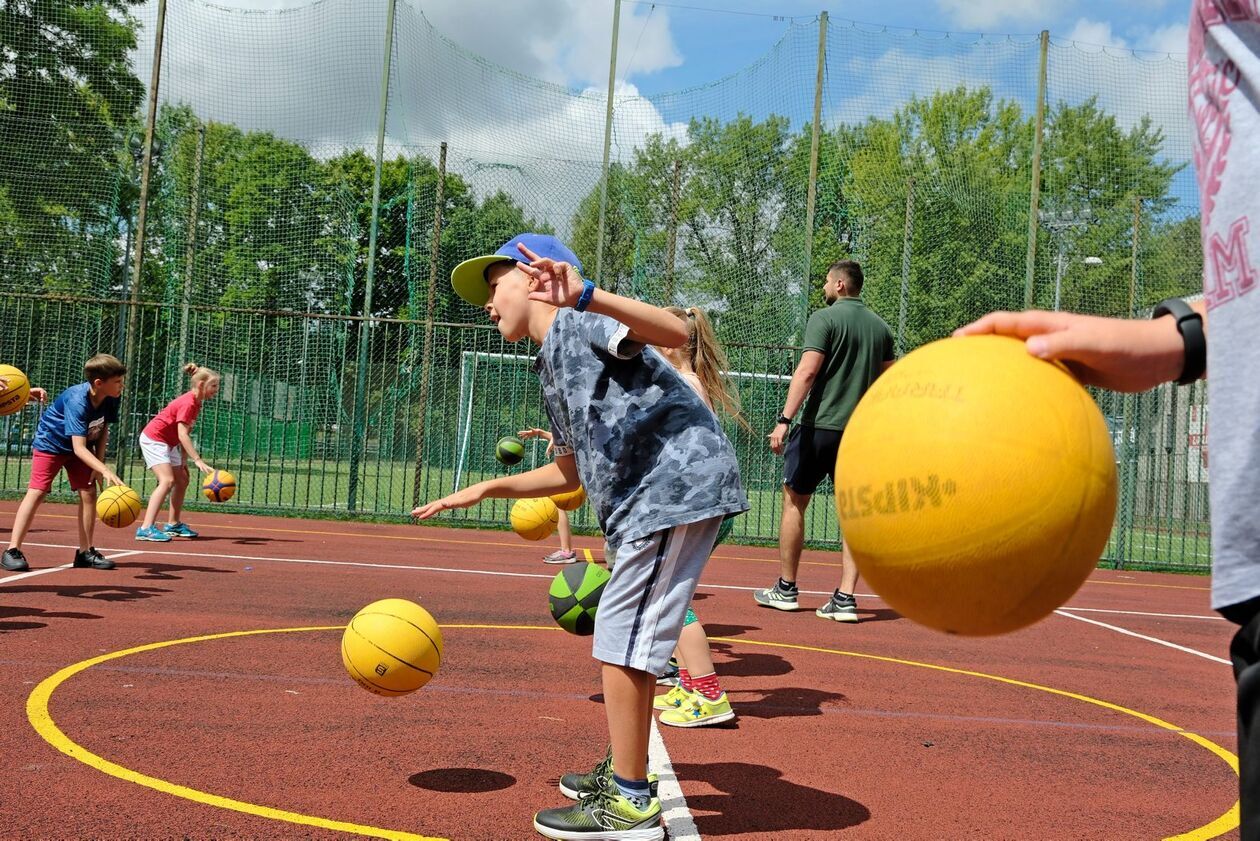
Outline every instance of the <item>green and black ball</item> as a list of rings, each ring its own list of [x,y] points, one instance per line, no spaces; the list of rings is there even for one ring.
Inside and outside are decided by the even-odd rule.
[[[555,576],[549,591],[549,604],[552,617],[563,630],[581,636],[593,635],[599,599],[611,574],[603,567],[587,562],[566,567]]]
[[[715,541],[715,547],[723,543],[729,536],[732,530],[735,515],[729,515],[723,519],[719,529]]]
[[[497,443],[495,456],[498,461],[507,466],[512,466],[521,462],[525,453],[525,446],[521,439],[512,435],[502,437]]]

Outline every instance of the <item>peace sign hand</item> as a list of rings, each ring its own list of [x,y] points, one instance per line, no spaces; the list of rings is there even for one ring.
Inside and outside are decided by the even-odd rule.
[[[531,278],[529,299],[545,302],[557,307],[572,307],[578,300],[583,290],[584,282],[577,270],[571,263],[538,256],[523,244],[518,244],[518,249],[530,261],[518,263],[518,267]]]

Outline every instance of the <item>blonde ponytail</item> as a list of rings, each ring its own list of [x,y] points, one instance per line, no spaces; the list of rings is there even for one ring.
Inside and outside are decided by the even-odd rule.
[[[724,373],[729,370],[729,363],[709,319],[701,308],[692,306],[686,309],[672,306],[665,309],[687,323],[688,339],[683,351],[684,356],[699,379],[714,406],[730,416],[746,430],[752,432],[752,427],[743,416],[738,393]]]

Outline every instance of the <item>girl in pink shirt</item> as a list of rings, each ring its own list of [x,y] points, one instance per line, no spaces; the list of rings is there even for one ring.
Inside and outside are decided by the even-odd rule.
[[[136,531],[136,540],[166,543],[174,537],[196,538],[198,534],[181,522],[181,512],[189,479],[185,455],[203,472],[210,472],[214,469],[202,460],[189,434],[203,402],[217,394],[220,387],[220,375],[212,370],[189,362],[182,370],[191,377],[191,389],[169,403],[146,425],[140,436],[139,441],[147,466],[157,475],[158,483],[150,498],[143,523]],[[161,527],[154,525],[168,494],[170,499],[170,521]]]

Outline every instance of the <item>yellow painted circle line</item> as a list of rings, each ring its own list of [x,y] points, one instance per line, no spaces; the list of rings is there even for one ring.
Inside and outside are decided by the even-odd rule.
[[[901,665],[913,666],[948,673],[980,678],[1056,695],[1091,704],[1131,716],[1184,737],[1210,751],[1228,764],[1235,774],[1239,772],[1238,758],[1232,753],[1206,738],[1151,715],[1116,704],[1081,694],[1033,683],[980,672],[921,662],[865,653],[811,646],[763,641],[745,638],[711,637],[710,640],[739,644],[834,654]],[[1239,827],[1239,803],[1235,802],[1233,806],[1218,818],[1203,826],[1182,834],[1169,837],[1163,841],[1208,841]]]
[[[97,656],[64,668],[40,683],[27,699],[27,716],[35,730],[50,744],[67,755],[109,775],[192,801],[275,820],[379,838],[413,841],[447,841],[438,838],[327,819],[226,798],[142,774],[100,757],[71,740],[50,717],[49,704],[53,692],[68,679],[98,664],[135,654],[179,645],[229,638],[269,634],[343,630],[343,625],[236,631],[152,643]],[[1128,715],[1182,736],[1208,750],[1226,762],[1234,772],[1238,774],[1238,760],[1235,755],[1208,739],[1151,715],[1090,696],[1011,678],[935,664],[852,651],[744,638],[712,637],[712,641],[831,654],[929,669],[941,672],[979,678],[1065,697]],[[1239,805],[1237,801],[1228,811],[1206,825],[1169,838],[1164,841],[1207,841],[1239,827]],[[448,629],[513,630],[559,632],[556,626],[481,624],[440,625]]]
[[[68,756],[114,777],[195,802],[275,820],[395,841],[447,841],[417,834],[322,818],[228,798],[173,783],[126,768],[99,756],[70,739],[53,720],[49,711],[49,702],[54,691],[68,679],[96,665],[140,653],[185,644],[230,638],[268,634],[344,630],[344,626],[304,627],[227,632],[152,643],[94,657],[64,668],[40,683],[27,699],[27,716],[34,729],[50,744]],[[487,628],[552,630],[535,626],[448,625],[447,628]]]

